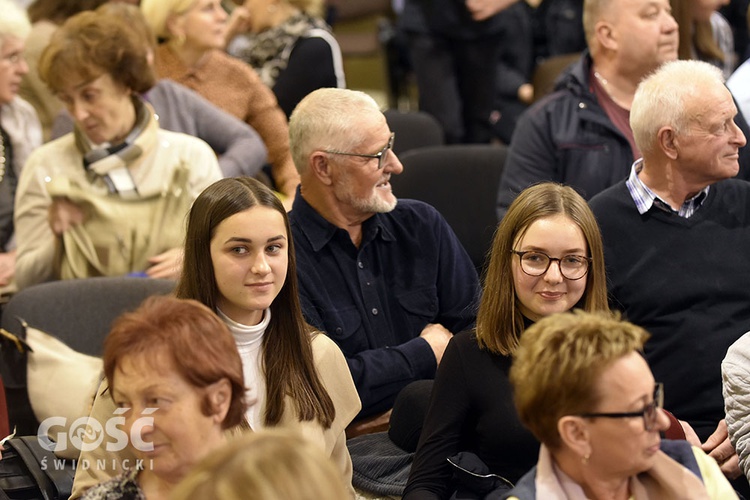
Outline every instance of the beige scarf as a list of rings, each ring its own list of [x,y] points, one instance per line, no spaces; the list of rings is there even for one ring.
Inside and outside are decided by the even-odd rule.
[[[654,464],[650,469],[630,478],[629,483],[630,498],[634,500],[709,500],[709,496],[703,483],[696,475],[660,450],[655,456]],[[540,450],[536,480],[537,498],[552,499],[588,500],[582,488],[576,483],[556,465],[548,449],[543,445]]]

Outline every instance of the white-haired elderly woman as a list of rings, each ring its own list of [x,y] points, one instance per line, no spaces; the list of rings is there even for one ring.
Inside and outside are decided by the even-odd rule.
[[[0,293],[7,293],[13,290],[13,283],[16,253],[13,235],[13,213],[16,187],[21,168],[30,152],[41,144],[42,140],[41,126],[33,107],[17,95],[23,76],[28,73],[29,69],[22,55],[26,38],[32,28],[24,10],[11,0],[0,0],[0,90]]]

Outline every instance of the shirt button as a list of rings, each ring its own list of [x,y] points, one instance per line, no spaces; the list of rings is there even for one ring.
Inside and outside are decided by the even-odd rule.
[[[373,315],[377,315],[378,314],[378,310],[377,308],[373,308],[371,312],[372,312]]]
[[[357,264],[360,269],[363,269],[364,267],[363,263],[360,261],[359,260]]]

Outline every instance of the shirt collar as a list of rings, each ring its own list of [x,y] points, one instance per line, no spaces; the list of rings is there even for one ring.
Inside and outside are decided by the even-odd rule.
[[[666,212],[677,214],[681,217],[688,218],[694,214],[700,207],[707,197],[710,187],[711,186],[707,186],[692,197],[686,200],[676,212],[667,202],[663,200],[647,186],[643,182],[638,175],[643,167],[643,160],[642,158],[635,161],[632,166],[630,174],[626,182],[627,187],[639,213],[642,215],[647,212],[654,206]]]
[[[315,252],[321,251],[334,236],[338,230],[345,231],[332,224],[318,213],[303,197],[298,186],[292,209],[294,216],[294,223],[309,242]],[[363,235],[362,242],[362,247],[379,235],[384,241],[395,241],[393,222],[382,214],[376,213],[362,224]]]

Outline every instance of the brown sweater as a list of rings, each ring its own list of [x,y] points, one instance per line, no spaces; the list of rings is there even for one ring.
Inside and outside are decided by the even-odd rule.
[[[299,179],[290,154],[287,120],[272,91],[264,85],[251,67],[219,50],[211,50],[196,68],[188,68],[167,45],[161,45],[156,49],[155,68],[158,78],[169,78],[196,91],[213,104],[247,123],[259,133],[266,146],[272,167],[272,174],[278,190],[287,195],[293,196]]]

